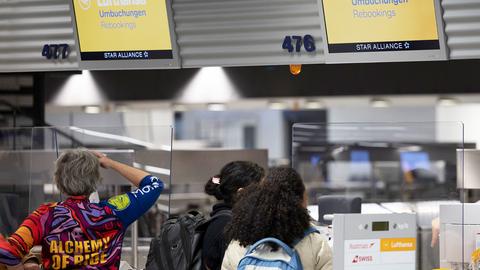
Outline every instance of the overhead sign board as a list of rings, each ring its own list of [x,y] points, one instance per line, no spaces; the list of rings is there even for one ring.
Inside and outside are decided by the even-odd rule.
[[[446,60],[446,54],[443,28],[438,0],[319,0],[320,13],[323,23],[326,56],[327,62],[369,62],[392,61],[442,60]]]
[[[165,0],[72,0],[72,8],[75,20],[80,67],[88,69],[120,69],[153,68],[173,68],[179,66],[172,22],[170,18],[170,4]]]

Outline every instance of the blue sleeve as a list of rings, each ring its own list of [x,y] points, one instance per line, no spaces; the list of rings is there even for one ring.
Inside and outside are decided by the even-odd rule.
[[[121,221],[126,228],[132,223],[148,211],[155,203],[163,190],[164,186],[163,182],[154,176],[149,175],[142,180],[138,189],[124,194],[115,196],[100,203],[106,205],[111,208]]]

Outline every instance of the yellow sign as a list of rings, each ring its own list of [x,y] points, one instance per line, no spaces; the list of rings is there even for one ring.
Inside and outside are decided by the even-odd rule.
[[[409,251],[415,251],[416,249],[416,239],[414,238],[390,238],[386,239],[381,239],[380,248],[381,252],[390,252]]]
[[[137,59],[172,59],[172,48],[166,0],[73,0],[77,31],[82,60],[114,60]]]
[[[439,49],[439,38],[438,34],[434,0],[322,0],[326,27],[327,39],[330,53],[379,51],[424,50]],[[357,47],[358,44],[366,46]],[[378,46],[373,47],[374,43]]]

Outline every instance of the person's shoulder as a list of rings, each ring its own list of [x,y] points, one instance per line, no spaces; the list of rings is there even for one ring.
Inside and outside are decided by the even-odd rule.
[[[311,237],[312,241],[319,242],[328,242],[327,237],[323,234],[320,232],[315,232],[317,233],[313,233],[309,235]]]
[[[217,212],[210,217],[209,223],[209,227],[226,226],[232,219],[232,213],[231,209],[226,209],[218,212]]]
[[[246,252],[246,248],[241,246],[239,242],[235,240],[234,240],[229,243],[229,244],[225,253],[225,255],[222,264],[222,270],[228,269],[237,269],[237,266],[240,260],[242,259]]]
[[[247,248],[240,245],[240,243],[236,240],[234,240],[230,242],[227,248],[226,254],[227,253],[232,256],[235,254],[237,254],[244,255],[246,251]]]
[[[44,213],[49,211],[54,208],[58,206],[59,203],[57,202],[47,202],[42,204],[34,211],[40,213]]]
[[[58,202],[46,202],[42,204],[41,204],[39,208],[42,207],[47,208],[51,208],[55,207],[60,203]]]
[[[99,202],[90,203],[91,206],[94,207],[98,208],[102,210],[107,214],[109,214],[114,215],[115,211],[122,211],[127,209],[130,205],[130,199],[127,194],[122,194],[120,195],[114,196],[110,198],[103,200]]]
[[[306,246],[321,247],[328,243],[328,241],[325,235],[324,235],[319,232],[314,232],[309,234],[303,239],[299,243],[300,246]]]
[[[242,248],[242,246],[241,246],[239,241],[237,240],[233,240],[229,243],[229,247],[231,246],[233,248]]]
[[[232,219],[232,216],[230,211],[230,214],[227,214],[227,213],[216,216],[211,217],[211,219],[210,223],[213,224],[225,224],[229,223]]]

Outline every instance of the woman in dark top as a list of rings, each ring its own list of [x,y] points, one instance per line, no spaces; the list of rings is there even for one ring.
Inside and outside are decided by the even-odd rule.
[[[209,224],[203,240],[202,255],[204,265],[207,270],[220,270],[225,251],[228,244],[225,240],[224,233],[224,228],[231,220],[231,209],[236,200],[237,192],[251,184],[260,182],[263,178],[265,174],[264,169],[255,163],[244,161],[235,161],[227,164],[223,167],[220,173],[208,180],[205,186],[205,192],[209,195],[213,196],[219,201],[214,206],[210,215],[213,220]]]

